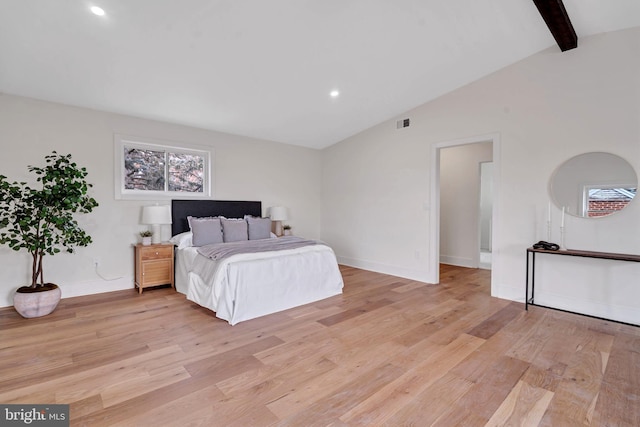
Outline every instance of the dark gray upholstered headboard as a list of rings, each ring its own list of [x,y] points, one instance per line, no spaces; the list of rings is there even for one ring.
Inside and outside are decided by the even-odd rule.
[[[212,216],[223,216],[229,218],[242,218],[246,215],[249,215],[258,217],[262,216],[262,209],[260,201],[230,201],[208,200],[172,200],[172,236],[189,230],[189,226],[187,220],[187,216],[201,217]]]

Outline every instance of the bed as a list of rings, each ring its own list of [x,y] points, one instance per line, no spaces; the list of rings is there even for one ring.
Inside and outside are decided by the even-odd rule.
[[[216,316],[234,325],[240,322],[324,299],[342,293],[343,282],[333,250],[324,243],[294,237],[274,238],[270,231],[270,220],[263,219],[261,201],[176,200],[172,200],[172,242],[176,245],[175,276],[176,290],[186,295],[187,299],[215,312]],[[210,226],[209,222],[217,225],[215,218],[221,218],[223,237],[231,236],[245,220],[248,224],[247,232],[251,239],[220,242],[198,227]],[[269,234],[257,234],[258,225],[263,228],[268,220]],[[190,216],[193,233],[189,223]]]

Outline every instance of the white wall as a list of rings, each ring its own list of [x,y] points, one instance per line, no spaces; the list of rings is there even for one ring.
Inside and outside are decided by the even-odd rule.
[[[78,248],[76,255],[63,254],[45,258],[44,265],[45,280],[60,285],[64,297],[108,291],[133,287],[133,251],[131,245],[137,241],[137,232],[148,227],[138,223],[141,206],[151,202],[114,200],[114,185],[113,134],[117,133],[212,147],[215,151],[214,198],[224,200],[262,200],[264,215],[268,206],[281,205],[288,207],[291,218],[286,222],[292,225],[295,234],[316,238],[320,238],[321,172],[321,153],[315,150],[119,115],[72,107],[8,95],[0,93],[0,139],[3,151],[0,161],[0,173],[12,180],[34,180],[27,170],[27,165],[43,165],[45,155],[55,150],[61,153],[70,153],[79,164],[88,168],[88,181],[94,184],[91,194],[101,204],[93,213],[77,217],[80,223],[92,236],[94,243],[85,248]],[[0,246],[0,267],[2,271],[0,285],[0,306],[12,305],[13,290],[29,282],[29,258],[27,253],[14,252],[5,246]],[[92,257],[101,258],[100,274],[109,281],[101,279],[93,270]],[[166,225],[162,236],[168,239],[169,229]]]
[[[497,133],[500,139],[499,163],[494,164],[497,178],[493,250],[492,295],[524,302],[525,248],[545,236],[548,179],[558,165],[574,155],[592,151],[605,151],[620,155],[640,170],[640,27],[581,39],[579,48],[562,53],[554,46],[471,84],[365,131],[323,151],[323,238],[333,246],[342,263],[423,280],[433,276],[428,250],[436,237],[428,232],[434,217],[430,202],[432,147],[443,142]],[[605,282],[592,275],[584,277],[569,272],[541,271],[537,281],[555,284],[547,291],[570,300],[575,310],[607,310],[613,305],[616,316],[640,322],[640,287],[623,285],[637,282],[640,266],[611,263],[602,266],[610,276],[622,279],[622,285]],[[571,248],[626,253],[640,253],[640,202],[636,201],[625,210],[613,216],[596,220],[569,218],[567,226],[567,246]],[[558,219],[560,210],[554,209],[553,240],[559,240]],[[411,118],[411,127],[395,130],[396,119]],[[601,299],[603,293],[618,295],[607,301]],[[579,265],[589,264],[590,260],[571,260]],[[566,262],[553,259],[549,263]]]
[[[440,262],[448,264],[466,267],[478,267],[479,263],[480,235],[479,231],[480,219],[480,162],[492,161],[492,152],[493,148],[491,141],[444,148],[440,150]]]

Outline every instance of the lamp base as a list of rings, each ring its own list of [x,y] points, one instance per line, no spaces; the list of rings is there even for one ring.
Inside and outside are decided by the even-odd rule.
[[[280,237],[283,235],[282,222],[280,221],[274,221],[275,231],[273,232],[277,235],[276,236]]]
[[[152,231],[153,233],[151,242],[153,243],[151,244],[157,244],[161,243],[161,229],[160,224],[152,224]]]

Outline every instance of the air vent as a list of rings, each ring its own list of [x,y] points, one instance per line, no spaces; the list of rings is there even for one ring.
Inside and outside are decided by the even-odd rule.
[[[410,126],[410,119],[408,118],[400,120],[397,121],[397,129],[405,128]]]

